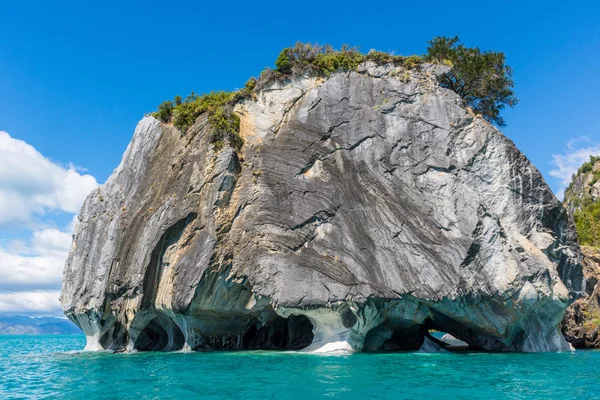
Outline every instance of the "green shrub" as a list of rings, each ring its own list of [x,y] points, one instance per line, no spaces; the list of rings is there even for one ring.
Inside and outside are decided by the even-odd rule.
[[[577,211],[572,215],[576,226],[580,244],[598,247],[600,244],[600,202],[594,203],[590,201],[583,205],[582,209]]]
[[[276,70],[283,73],[287,73],[291,71],[292,64],[290,59],[288,55],[288,53],[292,49],[288,48],[284,48],[280,53],[276,61],[275,62]]]
[[[582,312],[584,319],[584,325],[591,324],[591,328],[595,327],[600,326],[600,312],[596,311],[594,311],[586,310]]]
[[[363,61],[363,56],[359,53],[326,53],[318,56],[315,61],[315,65],[328,76],[332,73],[338,70],[353,70]]]
[[[252,77],[245,83],[245,89],[246,89],[251,92],[252,91],[253,91],[256,86],[257,82],[256,78]]]
[[[423,57],[415,55],[407,57],[394,55],[387,53],[374,50],[369,51],[366,55],[361,53],[357,47],[351,47],[344,44],[340,50],[336,50],[330,45],[321,46],[317,44],[303,43],[299,42],[293,47],[284,49],[279,55],[275,63],[277,73],[290,74],[296,69],[310,68],[327,76],[336,71],[341,70],[355,70],[363,61],[372,61],[378,64],[387,64],[389,63],[403,65],[409,68],[412,68],[423,62]]]
[[[326,47],[325,51],[317,54],[314,60],[314,65],[320,70],[328,76],[333,72],[340,70],[355,70],[358,66],[361,63],[365,60],[365,56],[356,48],[343,45],[341,51],[334,51],[331,47]]]
[[[174,106],[173,102],[169,100],[164,102],[159,105],[158,110],[158,111],[154,113],[155,117],[163,122],[167,123],[170,122],[172,115],[174,107]]]
[[[478,48],[469,48],[459,43],[458,37],[452,38],[438,37],[429,42],[428,52],[426,56],[413,55],[407,57],[397,56],[374,50],[364,55],[356,48],[345,45],[338,51],[329,46],[323,46],[297,42],[294,47],[284,49],[279,55],[275,63],[277,72],[285,75],[301,69],[309,68],[327,76],[338,70],[355,70],[362,61],[371,61],[381,64],[394,63],[412,69],[424,62],[444,64],[450,67],[450,71],[441,77],[441,86],[451,89],[462,97],[466,105],[489,122],[501,127],[506,125],[500,113],[505,106],[512,107],[518,103],[513,91],[512,69],[506,65],[504,52],[482,51]]]
[[[234,148],[240,149],[244,143],[239,135],[239,130],[240,122],[239,117],[230,110],[228,110],[224,107],[218,107],[209,113],[208,120],[211,126],[211,142],[216,145],[217,150],[221,148],[225,139],[228,139]]]
[[[591,162],[586,162],[579,168],[578,173],[579,174],[581,174],[589,172],[593,170],[593,166]]]
[[[459,43],[459,38],[437,37],[430,41],[425,61],[430,62],[452,65],[451,70],[441,78],[441,85],[456,92],[474,112],[481,115],[489,122],[501,127],[505,126],[505,123],[499,112],[507,105],[512,107],[518,103],[513,91],[512,69],[505,64],[505,55],[501,52],[486,51],[482,52],[479,48],[468,48]]]
[[[244,88],[236,92],[217,91],[200,96],[192,93],[184,99],[178,96],[161,104],[153,115],[165,123],[173,123],[184,135],[200,115],[206,114],[211,127],[211,140],[218,148],[227,141],[238,150],[244,142],[239,135],[239,119],[233,112],[233,105],[241,98],[251,96],[254,91],[259,90],[271,81],[295,72],[307,69],[326,76],[338,70],[355,70],[363,61],[372,61],[378,64],[394,64],[401,65],[409,69],[414,68],[424,62],[442,63],[451,67],[451,71],[443,77],[441,85],[451,89],[460,95],[471,108],[492,123],[503,126],[505,121],[498,114],[505,105],[514,106],[517,101],[512,92],[511,68],[504,65],[504,53],[482,52],[477,48],[467,48],[458,44],[458,37],[450,39],[441,37],[431,41],[427,56],[414,55],[406,57],[373,50],[363,55],[358,48],[345,45],[338,51],[331,46],[297,42],[293,47],[283,49],[275,62],[276,70],[264,69],[258,80],[252,77],[247,81]],[[398,78],[402,80],[410,80],[410,74],[406,71]]]
[[[207,114],[207,118],[211,128],[210,134],[212,143],[218,148],[223,144],[225,140],[228,140],[234,148],[239,149],[243,145],[243,141],[239,135],[239,117],[233,113],[233,101],[237,94],[236,92],[217,91],[199,96],[193,92],[183,100],[177,95],[174,102],[168,101],[161,104],[154,116],[164,122],[172,122],[184,135],[200,115]]]
[[[356,48],[345,45],[339,50],[334,50],[331,45],[322,46],[315,44],[297,42],[294,47],[284,49],[280,54],[275,63],[276,67],[276,71],[282,74],[290,74],[294,69],[311,68],[323,74],[328,75],[337,70],[350,70],[355,69],[361,62],[365,60],[365,56]]]
[[[365,60],[374,62],[381,65],[386,64],[401,64],[406,57],[393,55],[389,53],[385,52],[378,51],[372,48],[365,56]]]
[[[578,175],[592,171],[595,163],[600,160],[600,156],[590,156],[590,160],[582,165],[579,169],[578,168],[577,175]]]
[[[588,186],[594,186],[600,179],[600,170],[594,170],[594,166],[596,162],[600,161],[600,156],[590,156],[590,161],[586,162],[579,168],[578,167],[577,173],[572,175],[571,181],[565,191],[565,199],[571,197],[570,194],[578,177],[585,174],[592,172],[592,178]],[[573,202],[577,199],[572,199],[569,201]]]
[[[412,55],[407,57],[403,60],[403,65],[408,68],[410,69],[414,68],[419,65],[423,62],[423,58],[420,56],[416,55]]]

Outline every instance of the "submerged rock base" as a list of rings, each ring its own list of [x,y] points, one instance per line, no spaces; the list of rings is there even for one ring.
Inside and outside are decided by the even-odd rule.
[[[267,298],[256,297],[245,285],[227,280],[222,276],[216,280],[214,273],[204,287],[213,293],[202,293],[200,298],[211,299],[210,303],[196,302],[196,306],[190,314],[183,314],[164,309],[146,309],[138,311],[131,320],[120,321],[108,309],[67,316],[82,328],[87,338],[86,350],[138,351],[221,350],[288,350],[321,353],[340,352],[441,351],[446,348],[452,349],[453,341],[444,342],[431,336],[429,330],[442,331],[467,344],[470,350],[539,352],[544,351],[569,351],[570,347],[557,327],[564,304],[551,298],[537,303],[535,313],[523,313],[509,298],[503,304],[491,298],[471,302],[463,298],[431,302],[409,297],[398,299],[369,299],[362,303],[340,302],[324,307],[274,308]],[[555,315],[554,320],[544,320],[540,315],[550,318]]]

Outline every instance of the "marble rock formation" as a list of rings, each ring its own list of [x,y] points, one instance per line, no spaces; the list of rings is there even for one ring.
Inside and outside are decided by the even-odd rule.
[[[444,331],[478,349],[514,351],[560,351],[570,349],[558,327],[566,308],[583,288],[580,256],[573,225],[539,173],[509,139],[464,106],[458,95],[439,86],[437,78],[445,67],[426,65],[411,71],[366,62],[355,71],[334,73],[328,79],[307,74],[269,83],[236,104],[244,146],[238,151],[227,145],[217,150],[211,143],[207,118],[201,115],[186,134],[149,116],[140,122],[120,164],[106,183],[88,197],[81,211],[65,270],[61,299],[65,314],[85,331],[88,349],[134,350],[269,349],[316,351],[414,350],[432,345],[429,329]]]

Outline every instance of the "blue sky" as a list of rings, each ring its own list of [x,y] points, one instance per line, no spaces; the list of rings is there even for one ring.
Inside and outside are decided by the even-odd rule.
[[[86,193],[97,184],[104,182],[118,164],[138,120],[164,100],[189,93],[241,87],[250,75],[257,76],[264,67],[271,66],[280,50],[298,41],[360,46],[365,52],[372,48],[403,54],[424,53],[428,40],[439,35],[459,35],[465,45],[503,51],[514,70],[515,89],[521,104],[503,113],[508,126],[504,131],[541,171],[552,188],[559,194],[572,172],[590,153],[600,153],[600,5],[593,1],[529,1],[479,2],[416,1],[375,3],[348,1],[258,2],[122,2],[40,1],[0,2],[0,130],[8,133],[0,139],[0,272],[19,270],[24,275],[0,285],[0,313],[56,314],[59,310],[55,299],[60,287],[60,267],[68,247],[73,216]],[[55,277],[38,279],[45,262],[53,265],[47,272]]]

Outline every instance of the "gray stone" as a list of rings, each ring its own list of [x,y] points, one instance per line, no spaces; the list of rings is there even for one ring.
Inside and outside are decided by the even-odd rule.
[[[201,116],[187,134],[147,116],[140,123],[119,167],[104,185],[89,196],[82,209],[65,270],[61,300],[66,314],[87,334],[87,349],[150,350],[259,348],[316,351],[361,351],[371,329],[370,350],[375,350],[394,338],[413,340],[416,333],[438,328],[478,349],[524,351],[560,351],[569,349],[558,328],[565,309],[581,290],[582,274],[574,227],[537,170],[504,135],[464,107],[458,95],[437,85],[438,68],[426,65],[405,75],[388,66],[363,65],[357,72],[339,72],[326,79],[306,76],[273,83],[236,105],[245,144],[239,154],[227,146],[217,152],[211,144],[207,119]]]

